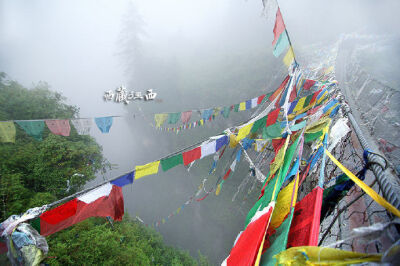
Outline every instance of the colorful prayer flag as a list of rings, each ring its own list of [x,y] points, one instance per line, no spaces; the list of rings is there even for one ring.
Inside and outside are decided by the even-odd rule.
[[[112,125],[113,121],[113,117],[97,117],[99,118],[95,118],[95,122],[98,127],[102,133],[109,133],[109,131]],[[47,121],[46,122],[47,124]]]
[[[40,234],[46,236],[62,230],[91,217],[105,217],[109,216],[115,220],[121,221],[124,213],[124,201],[121,187],[113,186],[110,182],[72,200],[40,215]]]
[[[291,45],[287,52],[284,58],[283,57],[283,62],[288,68],[291,65],[294,59],[294,54],[292,46]]]
[[[44,128],[45,123],[44,122],[43,120],[38,120],[40,121],[15,121],[26,133],[34,138],[39,141],[43,140],[42,139],[42,135]]]
[[[183,162],[185,166],[189,164],[195,160],[200,159],[201,157],[201,147],[197,147],[189,151],[183,152],[182,157],[183,155]]]
[[[279,57],[282,52],[289,46],[289,39],[286,30],[284,30],[280,35],[278,40],[275,46],[274,47],[273,54],[275,57]]]
[[[182,154],[179,154],[177,155],[163,159],[159,162],[161,162],[161,166],[163,171],[166,171],[180,164],[183,164],[183,159]]]
[[[157,173],[159,167],[160,161],[155,161],[157,162],[152,162],[144,165],[136,166],[135,169],[135,180],[148,175],[152,175]]]

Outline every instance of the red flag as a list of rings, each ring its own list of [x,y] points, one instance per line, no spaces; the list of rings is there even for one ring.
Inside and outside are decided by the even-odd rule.
[[[316,92],[314,94],[311,100],[309,105],[313,105],[315,102],[317,98],[317,97],[322,90],[321,88],[320,90],[319,90]]]
[[[86,219],[92,217],[105,217],[109,216],[118,221],[122,220],[124,212],[124,201],[121,187],[115,186],[109,183],[108,183],[100,187],[51,210],[44,213],[40,216],[40,235],[47,236],[54,233],[69,227]]]
[[[273,210],[273,205],[270,204],[261,211],[258,211],[253,218],[251,222],[247,225],[246,229],[242,232],[231,251],[229,257],[221,265],[236,265],[254,265],[255,261],[257,257],[260,246],[264,238],[265,233],[269,225],[271,214]]]
[[[285,25],[283,20],[282,15],[280,11],[280,10],[279,6],[276,14],[276,18],[275,25],[273,31],[274,35],[274,39],[272,43],[272,44],[274,47],[279,37],[285,29]]]
[[[231,169],[229,169],[224,176],[223,179],[226,180],[229,176],[231,172]]]
[[[189,164],[195,160],[200,159],[201,157],[201,147],[198,147],[186,152],[185,151],[182,155],[183,157],[183,161],[185,166]]]
[[[289,233],[287,248],[299,246],[317,246],[318,244],[320,221],[321,208],[323,195],[323,189],[319,187],[316,187],[298,203],[296,204],[293,218]]]
[[[290,77],[289,74],[284,80],[276,91],[269,97],[269,101],[271,101],[272,102],[282,91],[286,86],[287,83]]]
[[[304,90],[309,90],[313,85],[314,87],[315,82],[316,82],[315,80],[311,80],[307,79],[304,84],[303,87]]]
[[[262,94],[264,95],[259,96],[257,102],[258,105],[261,104],[262,101],[266,95],[267,94]]]
[[[267,117],[266,127],[267,127],[275,123],[277,120],[280,110],[280,108],[276,108],[276,109],[270,112]]]

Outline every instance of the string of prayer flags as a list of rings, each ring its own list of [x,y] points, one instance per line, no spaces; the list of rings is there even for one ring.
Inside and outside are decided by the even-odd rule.
[[[368,254],[349,251],[325,247],[305,246],[300,247],[293,247],[288,249],[281,252],[275,256],[277,265],[347,265],[362,264],[370,262],[381,262],[381,254]]]
[[[4,122],[0,122],[0,142],[8,142],[15,143],[15,139],[16,131],[15,126],[13,122],[6,121]]]
[[[88,135],[92,126],[92,121],[91,119],[87,119],[84,118],[80,119],[72,119],[70,120],[73,125],[77,131],[78,134],[81,135]]]
[[[43,236],[47,236],[69,227],[86,219],[92,217],[110,217],[114,220],[121,221],[124,214],[124,201],[121,187],[113,185],[111,183],[107,183],[99,187],[51,210],[47,211],[40,215],[40,217],[32,221],[32,225]]]
[[[70,135],[70,125],[68,120],[45,120],[45,122],[50,131],[55,135],[68,136]]]
[[[159,167],[160,161],[156,161],[144,165],[136,166],[135,169],[135,180],[145,176],[152,175],[158,173],[158,169]]]
[[[44,129],[45,124],[44,121],[40,120],[36,120],[38,121],[15,121],[28,135],[34,138],[39,141],[43,140],[42,139],[42,136]]]
[[[102,133],[109,133],[109,131],[112,125],[113,121],[113,117],[109,116],[110,117],[97,117],[95,118],[95,122],[97,126]]]

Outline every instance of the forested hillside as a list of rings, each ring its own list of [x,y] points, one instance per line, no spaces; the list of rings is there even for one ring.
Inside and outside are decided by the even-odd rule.
[[[102,149],[96,142],[93,137],[78,134],[72,126],[70,136],[66,137],[52,134],[46,127],[41,136],[30,137],[26,132],[16,125],[16,143],[0,143],[0,196],[1,222],[13,214],[19,214],[30,208],[44,205],[77,192],[87,182],[108,169],[110,165],[103,156]],[[200,254],[199,263],[186,252],[166,246],[160,234],[154,230],[134,221],[126,214],[124,221],[111,224],[104,218],[92,218],[51,236],[47,238],[50,250],[45,263],[52,265],[74,265],[78,264],[93,265],[105,264],[142,265],[207,265],[207,260]],[[79,108],[65,103],[65,98],[60,94],[51,90],[47,83],[39,83],[31,89],[27,89],[17,82],[8,79],[5,73],[0,73],[0,121],[33,119],[70,118],[79,117]],[[1,254],[0,264],[8,263],[5,254]]]

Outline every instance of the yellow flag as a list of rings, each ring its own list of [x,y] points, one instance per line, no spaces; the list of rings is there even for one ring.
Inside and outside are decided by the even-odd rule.
[[[303,98],[300,98],[293,111],[294,112],[296,112],[303,109],[304,104],[306,99],[306,97],[301,97]]]
[[[204,120],[202,118],[200,121],[200,125],[203,125],[204,124]]]
[[[221,188],[221,184],[218,184],[216,191],[216,195],[218,196],[220,192]]]
[[[15,143],[15,139],[16,131],[15,126],[13,122],[9,121],[10,122],[0,122],[0,142],[10,142]]]
[[[238,140],[236,141],[239,141],[246,137],[250,132],[251,129],[254,123],[251,123],[239,129],[239,131],[236,139]]]
[[[331,120],[329,117],[325,117],[308,126],[306,128],[305,132],[308,133],[316,133],[322,130],[326,130],[326,127],[329,127]]]
[[[242,111],[246,110],[246,102],[241,102],[239,106],[239,111]]]
[[[179,207],[176,212],[178,215],[181,209],[181,207]]]
[[[283,63],[288,67],[291,65],[294,59],[294,54],[292,46],[291,45],[283,59]]]
[[[358,264],[366,262],[380,262],[381,258],[381,254],[368,254],[349,251],[331,248],[312,246],[302,246],[298,247],[293,247],[281,252],[274,256],[277,260],[277,265],[343,265]]]
[[[323,95],[317,100],[317,104],[320,104],[325,98],[328,93],[326,90]]]
[[[233,134],[230,135],[229,147],[232,148],[236,147],[238,143],[238,141],[235,135]]]
[[[298,182],[297,180],[298,178],[296,175],[296,178],[292,181],[283,189],[279,192],[274,210],[272,216],[270,224],[270,228],[274,229],[278,228],[282,223],[287,215],[290,211],[292,206],[292,198],[293,200],[293,206],[297,198]],[[296,187],[294,187],[295,185],[296,183]]]
[[[287,138],[284,146],[280,148],[280,149],[276,155],[273,162],[270,163],[270,176],[271,178],[282,165],[284,161],[284,158],[286,150],[288,145],[288,140],[291,138]]]
[[[155,114],[154,119],[155,119],[156,127],[159,127],[164,123],[168,116],[168,114],[160,113],[162,114]]]
[[[152,162],[144,165],[138,166],[135,167],[135,180],[140,178],[144,176],[155,174],[158,172],[160,161],[155,161],[157,162]]]
[[[370,187],[361,180],[358,178],[339,162],[333,156],[329,151],[325,149],[325,152],[330,158],[347,176],[355,183],[367,194],[376,202],[389,211],[398,217],[400,217],[400,211],[393,206],[393,205],[388,202],[381,196],[377,193]]]

